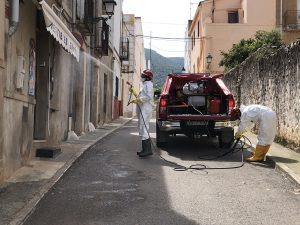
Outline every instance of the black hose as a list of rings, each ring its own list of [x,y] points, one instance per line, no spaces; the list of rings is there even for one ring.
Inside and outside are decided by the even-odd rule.
[[[237,138],[230,148],[230,150],[226,152],[219,156],[209,159],[205,159],[207,160],[211,160],[223,157],[231,153],[232,154],[236,153],[240,151],[242,152],[241,163],[241,164],[237,166],[225,167],[207,167],[206,165],[202,164],[194,164],[187,167],[166,159],[160,155],[156,146],[153,142],[150,136],[149,130],[148,130],[145,122],[144,117],[139,104],[137,104],[145,127],[152,146],[153,146],[154,149],[157,156],[158,155],[161,159],[170,164],[175,165],[174,170],[177,171],[197,170],[203,170],[222,169],[234,169],[243,167],[245,163],[244,160],[244,150],[248,148],[244,147],[246,143],[245,140],[249,141],[249,143],[251,143],[249,139],[247,137],[243,136],[242,137],[244,141],[240,141],[242,140]],[[241,142],[241,147],[237,149],[237,145]]]

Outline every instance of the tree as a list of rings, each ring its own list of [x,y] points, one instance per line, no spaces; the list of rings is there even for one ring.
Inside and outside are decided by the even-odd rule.
[[[257,31],[254,38],[244,39],[243,39],[238,43],[234,45],[233,46],[228,52],[222,51],[221,50],[221,54],[223,57],[219,64],[219,66],[224,66],[225,70],[229,70],[233,68],[241,63],[251,54],[255,52],[260,48],[265,47],[269,48],[273,46],[277,46],[277,47],[282,45],[282,40],[280,32],[276,31],[266,32],[268,31]]]

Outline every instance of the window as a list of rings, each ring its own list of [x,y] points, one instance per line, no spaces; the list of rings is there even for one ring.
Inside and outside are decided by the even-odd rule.
[[[198,38],[200,35],[200,21],[198,21]]]
[[[194,38],[193,40],[193,44],[195,47],[195,40],[196,38],[195,31],[194,29],[193,38]]]
[[[238,12],[239,11],[230,11],[232,12],[228,12],[228,23],[239,23]]]

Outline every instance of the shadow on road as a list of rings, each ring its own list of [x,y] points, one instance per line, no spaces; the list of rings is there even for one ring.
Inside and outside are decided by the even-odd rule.
[[[192,139],[187,137],[183,135],[178,135],[175,137],[171,136],[169,142],[167,146],[159,149],[168,153],[168,155],[178,158],[184,161],[194,161],[196,160],[201,161],[210,160],[226,162],[241,162],[241,151],[232,153],[230,148],[219,148],[218,142],[217,138],[212,138],[202,137],[199,139]],[[247,157],[251,154],[247,151],[244,151],[244,157]]]
[[[176,211],[170,201],[170,197],[166,186],[164,174],[164,169],[169,169],[164,162],[157,157],[150,157],[146,159],[139,159],[135,152],[140,150],[141,146],[140,138],[136,134],[135,122],[133,122],[134,126],[127,126],[108,136],[101,140],[93,147],[87,151],[82,156],[39,203],[36,208],[35,212],[31,215],[25,223],[25,225],[51,225],[55,224],[66,225],[148,225],[156,224],[189,225],[197,225],[199,223]],[[153,124],[151,124],[151,132],[153,132]]]

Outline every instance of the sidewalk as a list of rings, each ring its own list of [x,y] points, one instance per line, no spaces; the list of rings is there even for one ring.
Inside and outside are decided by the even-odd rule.
[[[275,169],[280,171],[281,172],[289,179],[294,183],[297,188],[300,188],[300,157],[300,153],[297,153],[279,144],[275,143],[273,143],[268,153],[267,154],[267,159],[273,161],[275,165]],[[248,132],[244,135],[250,139],[250,140],[254,149],[257,143],[257,139],[255,134]],[[299,190],[299,195],[300,193],[300,189]]]
[[[83,136],[77,141],[64,142],[60,145],[62,153],[55,158],[51,159],[35,159],[30,162],[30,164],[20,169],[7,181],[3,184],[0,184],[0,224],[18,225],[22,223],[30,214],[41,199],[50,189],[82,154],[100,140],[120,127],[124,125],[132,119],[129,118],[120,118],[106,125],[101,128],[94,131]],[[300,154],[286,148],[278,144],[274,143],[271,147],[271,149],[268,154],[268,159],[272,160],[275,164],[275,168],[281,172],[295,184],[295,190],[300,193],[296,188],[300,188]],[[252,142],[252,147],[255,147],[256,141],[256,135],[247,132],[246,135]]]
[[[58,147],[61,147],[61,152],[56,158],[36,158],[29,162],[29,164],[17,170],[11,178],[5,182],[0,184],[0,224],[2,225],[6,224],[13,225],[21,224],[30,214],[32,210],[37,205],[40,200],[71,166],[82,154],[100,140],[120,127],[124,125],[132,119],[130,118],[125,118],[121,117],[106,125],[94,131],[81,136],[78,141],[72,141],[64,142]]]

